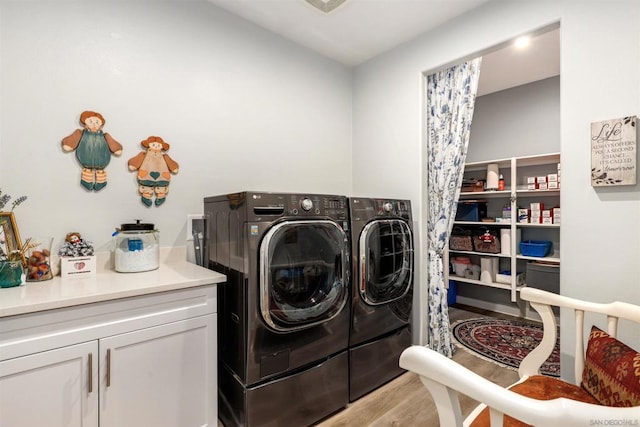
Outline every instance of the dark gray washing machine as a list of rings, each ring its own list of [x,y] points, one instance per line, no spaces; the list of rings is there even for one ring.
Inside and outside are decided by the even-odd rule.
[[[350,260],[348,238],[348,204],[345,196],[243,192],[203,199],[207,231],[205,250],[208,267],[227,275],[228,281],[218,289],[219,416],[225,426],[308,426],[345,407],[348,403],[348,354],[350,291]]]
[[[413,296],[414,249],[410,200],[401,200],[351,197],[349,201],[351,222],[351,245],[353,271],[352,278],[352,312],[349,344],[350,376],[350,401],[354,401],[404,372],[397,364],[402,351],[411,345],[410,319]]]

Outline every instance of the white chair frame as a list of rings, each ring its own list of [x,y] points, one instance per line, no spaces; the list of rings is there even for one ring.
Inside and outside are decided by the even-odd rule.
[[[539,400],[523,396],[500,386],[478,375],[439,353],[422,346],[412,346],[402,353],[399,363],[402,368],[416,373],[432,395],[438,411],[440,427],[467,427],[486,406],[490,407],[491,427],[503,427],[503,413],[530,425],[545,427],[551,426],[582,427],[593,425],[602,425],[613,420],[628,422],[620,425],[640,425],[640,406],[628,408],[616,408],[585,403],[563,398],[548,400]],[[537,289],[524,287],[520,293],[521,298],[529,302],[542,318],[544,334],[541,342],[522,362],[518,371],[520,379],[516,384],[523,381],[530,376],[539,374],[540,367],[553,351],[557,336],[557,325],[552,306],[572,309],[575,314],[575,384],[580,385],[584,365],[585,341],[584,316],[585,312],[604,314],[607,318],[607,334],[617,337],[619,319],[626,319],[640,324],[640,306],[619,302],[605,304],[588,302],[563,296]],[[463,421],[458,397],[458,392],[482,403]]]

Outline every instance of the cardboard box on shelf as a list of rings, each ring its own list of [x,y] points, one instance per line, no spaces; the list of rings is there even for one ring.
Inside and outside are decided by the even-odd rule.
[[[519,208],[518,210],[518,214],[517,218],[518,222],[520,222],[524,223],[528,222],[529,216],[529,210],[527,209]]]

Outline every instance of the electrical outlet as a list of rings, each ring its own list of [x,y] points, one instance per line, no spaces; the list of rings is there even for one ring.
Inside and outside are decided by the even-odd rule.
[[[199,229],[197,224],[196,226],[196,232],[200,232],[204,233],[203,225],[204,223],[204,214],[187,214],[187,232],[186,241],[193,241],[194,225],[194,221],[198,224],[202,224]]]

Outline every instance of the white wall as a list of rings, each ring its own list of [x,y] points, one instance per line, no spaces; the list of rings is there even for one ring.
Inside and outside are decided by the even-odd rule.
[[[351,70],[223,11],[205,1],[92,2],[82,1],[0,1],[0,189],[16,197],[25,194],[30,199],[14,211],[23,240],[28,236],[47,233],[59,240],[75,229],[94,242],[98,250],[108,250],[115,226],[138,219],[155,223],[160,231],[162,247],[185,245],[187,213],[202,213],[202,197],[242,190],[288,191],[345,194],[351,190]],[[61,151],[60,140],[79,127],[79,114],[85,110],[96,110],[106,117],[104,129],[125,146],[121,158],[113,157],[107,169],[109,185],[98,193],[87,192],[79,185],[80,169],[74,154]],[[151,135],[161,135],[171,146],[168,154],[181,165],[179,173],[173,177],[166,204],[148,209],[140,202],[134,173],[127,170],[127,161],[141,150],[140,142]]]
[[[353,149],[354,175],[353,188],[356,193],[376,193],[382,187],[387,193],[407,195],[417,207],[424,206],[422,151],[422,74],[482,53],[516,36],[561,21],[561,142],[563,190],[560,203],[563,208],[561,291],[565,295],[605,302],[614,299],[640,304],[640,273],[633,265],[640,257],[640,185],[596,190],[590,186],[590,123],[594,121],[640,114],[640,26],[640,3],[633,1],[541,1],[513,2],[497,0],[489,3],[384,55],[379,56],[357,68],[354,75],[354,130]],[[573,358],[569,348],[574,336],[567,317],[563,315],[561,336],[563,367]],[[414,210],[421,238],[425,233],[423,210]],[[426,284],[425,260],[421,255],[418,284]],[[629,333],[621,337],[638,347],[640,338]],[[427,302],[425,292],[417,295],[423,305]],[[564,377],[572,377],[571,373],[563,372]]]
[[[519,86],[477,97],[475,106],[466,162],[475,162],[506,158],[559,152],[560,148],[560,77],[556,76]]]

